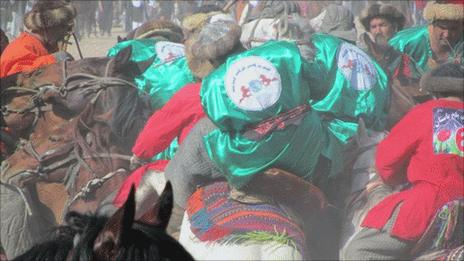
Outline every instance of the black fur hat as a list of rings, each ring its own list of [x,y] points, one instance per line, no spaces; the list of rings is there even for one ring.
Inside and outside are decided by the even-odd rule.
[[[421,78],[420,83],[420,87],[432,93],[444,93],[460,97],[464,97],[464,66],[453,62],[443,64],[432,70],[428,72]]]
[[[378,17],[382,17],[393,23],[396,23],[398,28],[397,29],[399,32],[403,28],[406,20],[405,16],[398,9],[391,5],[381,4],[372,4],[372,5],[362,10],[361,14],[359,15],[359,19],[366,31],[369,31],[370,25],[370,21],[374,18]]]
[[[62,0],[39,0],[32,8],[32,10],[28,12],[24,15],[24,25],[28,30],[33,31],[37,31],[52,27],[61,26],[74,26],[74,19],[76,16],[76,10],[74,6],[70,3],[66,1]]]

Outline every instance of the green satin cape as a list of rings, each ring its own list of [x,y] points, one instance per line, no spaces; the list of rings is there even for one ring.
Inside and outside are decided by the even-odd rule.
[[[112,57],[128,46],[132,46],[132,50],[131,60],[136,62],[145,61],[155,56],[153,63],[143,74],[135,78],[135,82],[138,88],[151,96],[152,102],[152,106],[155,110],[161,108],[177,91],[188,83],[194,83],[195,79],[188,67],[185,56],[180,56],[170,62],[163,62],[158,55],[156,45],[165,41],[162,41],[151,39],[139,39],[135,40],[130,40],[121,42],[117,44],[108,51],[108,56]]]
[[[367,127],[380,131],[384,129],[389,103],[389,80],[384,70],[363,51],[357,47],[327,34],[314,34],[310,39],[315,48],[315,58],[310,60],[304,72],[309,80],[313,109],[321,113],[324,127],[328,132],[329,142],[322,153],[332,161],[331,175],[338,174],[342,169],[343,159],[341,151],[351,137],[356,134],[358,125],[358,118],[362,117]]]
[[[240,187],[244,185],[257,173],[271,167],[280,167],[309,180],[325,143],[325,137],[318,114],[312,111],[306,112],[299,125],[289,125],[280,130],[275,130],[260,140],[250,140],[242,134],[248,126],[255,124],[301,105],[309,103],[310,89],[302,71],[305,62],[299,53],[298,48],[294,43],[286,42],[270,41],[256,48],[229,57],[224,64],[203,79],[201,92],[202,104],[208,116],[218,128],[203,138],[209,156],[222,171],[233,186]],[[281,82],[281,92],[274,104],[261,110],[247,110],[239,107],[229,96],[226,89],[225,76],[233,65],[251,56],[257,56],[269,62],[277,69]],[[254,77],[258,79],[259,73]]]

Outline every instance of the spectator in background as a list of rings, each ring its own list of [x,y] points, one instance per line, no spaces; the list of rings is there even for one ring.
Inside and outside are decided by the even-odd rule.
[[[23,21],[22,20],[24,15],[27,2],[26,1],[14,0],[10,0],[12,13],[12,18],[10,30],[10,35],[13,37],[17,36],[22,30],[23,25]]]
[[[124,29],[126,33],[130,33],[132,30],[133,29],[132,24],[133,23],[132,18],[132,3],[131,1],[127,1],[121,0],[122,7],[124,14]]]
[[[141,25],[146,21],[146,17],[145,2],[140,0],[132,0],[131,3],[132,6],[130,7],[132,10],[132,29],[134,30]]]
[[[7,1],[0,1],[0,29],[4,30],[5,32],[7,29],[8,22],[11,18],[11,4]]]
[[[98,14],[99,22],[100,34],[102,37],[105,33],[109,36],[111,36],[112,23],[113,19],[113,1],[108,1],[101,0],[98,4]]]

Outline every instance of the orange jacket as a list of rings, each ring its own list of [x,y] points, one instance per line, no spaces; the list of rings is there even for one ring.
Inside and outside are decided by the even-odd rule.
[[[23,32],[13,41],[5,49],[0,57],[0,77],[8,76],[15,73],[34,70],[45,65],[56,63],[54,56],[49,53],[40,40],[28,33]]]

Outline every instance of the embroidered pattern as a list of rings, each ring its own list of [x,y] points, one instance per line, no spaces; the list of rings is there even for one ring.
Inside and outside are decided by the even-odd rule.
[[[199,189],[189,198],[187,212],[191,225],[192,232],[202,241],[233,242],[239,243],[249,241],[267,241],[265,240],[255,240],[258,235],[263,239],[274,242],[285,242],[290,245],[296,245],[297,249],[302,253],[304,248],[305,242],[304,234],[300,227],[288,218],[281,209],[275,206],[267,204],[258,204],[254,205],[241,203],[229,199],[229,188],[227,182],[218,182],[213,184]]]
[[[453,109],[447,108],[435,108],[433,111],[433,148],[435,154],[454,154],[459,156],[464,157],[464,110]]]

